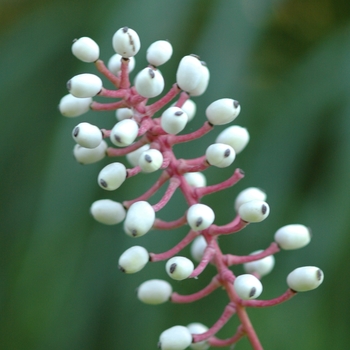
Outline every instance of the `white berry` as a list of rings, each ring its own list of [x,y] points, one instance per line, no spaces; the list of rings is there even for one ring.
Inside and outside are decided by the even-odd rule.
[[[173,51],[172,45],[167,41],[165,40],[160,40],[151,44],[147,50],[146,58],[149,63],[154,66],[159,66],[165,63],[171,58]]]
[[[152,98],[157,96],[161,94],[164,88],[164,79],[160,71],[157,69],[149,67],[146,67],[138,73],[135,79],[135,88],[138,93],[142,96],[146,98]]]
[[[203,73],[202,69],[202,65],[200,61],[195,55],[189,55],[182,58],[179,64],[176,75],[176,80],[179,87],[186,92],[190,92],[196,88],[200,82]]]
[[[168,260],[166,264],[166,271],[171,278],[175,280],[183,280],[189,277],[193,271],[194,270],[194,266],[192,262],[192,261],[185,257],[180,256],[176,256]]]
[[[193,205],[188,209],[187,214],[187,221],[193,231],[200,231],[205,229],[209,227],[214,221],[215,217],[215,215],[212,209],[208,206],[204,204],[198,203]]]
[[[70,93],[76,97],[80,98],[84,98],[96,96],[100,92],[102,88],[102,80],[97,76],[93,74],[87,73],[77,75],[70,79],[67,83],[67,88]]]
[[[204,333],[208,331],[208,327],[200,323],[192,323],[188,325],[187,326],[191,334],[200,334]],[[207,350],[210,346],[206,340],[195,343],[192,343],[190,346],[191,349],[196,350]]]
[[[187,115],[181,108],[177,107],[170,107],[164,111],[161,117],[161,125],[164,131],[165,131],[170,134],[174,134],[174,135],[178,133],[184,129],[188,121],[188,117]]]
[[[137,136],[139,128],[137,123],[135,120],[131,119],[125,119],[123,120],[118,122],[112,129],[110,135],[110,139],[113,144],[120,147],[125,147],[132,144],[135,140]]]
[[[101,160],[105,157],[107,148],[107,143],[103,140],[99,145],[98,147],[91,149],[83,147],[77,144],[75,146],[73,152],[74,156],[77,161],[78,162],[82,164],[89,164],[97,162]]]
[[[98,176],[98,183],[100,187],[106,190],[111,191],[115,190],[120,187],[125,180],[127,175],[126,168],[122,163],[117,162],[113,162],[104,167],[100,172]]]
[[[123,57],[122,56],[118,54],[114,54],[109,60],[107,64],[108,69],[115,75],[118,75],[121,69],[121,61]],[[135,66],[135,59],[134,57],[130,57],[129,59],[128,66],[128,71],[129,73],[132,72]]]
[[[243,220],[250,223],[255,223],[263,221],[269,214],[270,210],[268,205],[266,202],[258,200],[252,200],[254,201],[250,201],[243,204],[239,207],[238,213],[242,220]]]
[[[103,200],[98,200],[93,203],[90,208],[90,211],[95,220],[103,224],[110,225],[114,225],[119,223],[123,221],[126,215],[126,212],[124,208],[121,203],[113,201],[109,199],[101,199]]]
[[[117,53],[123,57],[127,58],[130,57],[135,56],[138,52],[141,46],[140,40],[138,34],[134,30],[127,27],[123,27],[116,31],[112,39],[112,44],[115,51]]]
[[[61,98],[59,105],[59,109],[62,115],[66,117],[76,117],[81,115],[89,111],[90,110],[90,106],[92,102],[92,98],[91,97],[83,98],[79,98],[74,96],[70,94],[68,94]]]
[[[150,144],[146,144],[136,150],[127,154],[126,157],[129,163],[134,167],[136,167],[139,163],[139,159],[142,153],[150,148]]]
[[[201,62],[202,66],[202,73],[198,84],[195,89],[191,90],[190,93],[191,96],[199,96],[203,94],[206,90],[208,86],[210,77],[210,73],[205,63],[206,62]]]
[[[80,60],[84,62],[95,62],[99,57],[100,52],[98,44],[95,41],[88,37],[81,37],[81,38],[74,40],[72,47],[72,53]]]
[[[193,187],[205,187],[206,185],[206,178],[203,173],[199,172],[193,172],[189,173],[185,173],[184,176],[188,184]]]
[[[72,136],[75,141],[81,146],[86,148],[90,148],[92,149],[97,147],[101,143],[103,138],[101,130],[96,126],[86,122],[82,122],[75,127],[72,132]]]
[[[297,249],[301,248],[305,246],[310,242],[311,238],[311,233],[310,229],[303,225],[297,224],[287,225],[282,227],[275,233],[274,238],[275,240],[282,249],[288,250]]]
[[[258,260],[250,262],[248,262],[244,264],[243,265],[245,272],[249,273],[250,274],[257,273],[260,277],[264,276],[272,271],[273,268],[275,263],[275,259],[273,255],[270,255]],[[262,250],[258,250],[258,251],[253,252],[249,255],[254,255],[262,252]]]
[[[239,115],[240,111],[240,105],[238,101],[231,99],[227,98],[223,98],[215,101],[208,106],[206,110],[206,115],[209,122],[214,125],[223,125],[231,122]]]
[[[143,235],[147,233],[152,227],[155,220],[155,212],[152,206],[148,202],[144,201],[140,201],[133,203],[130,207],[127,212],[126,218],[124,222],[124,229],[127,234],[132,237],[138,237]]]
[[[236,154],[240,153],[246,146],[248,144],[250,137],[248,132],[247,129],[236,125],[227,128],[220,133],[217,138],[215,142],[219,143],[223,143],[229,145],[235,150]]]
[[[261,295],[263,288],[261,283],[258,278],[257,279],[254,275],[248,274],[244,274],[237,277],[234,282],[234,288],[237,294],[240,298],[244,300],[255,299]]]
[[[166,281],[158,279],[153,279],[144,282],[138,287],[137,291],[137,295],[140,300],[145,303],[155,305],[163,303],[169,300],[172,293],[172,286]]]
[[[139,271],[146,265],[149,260],[149,255],[147,251],[144,247],[140,246],[133,246],[125,251],[120,257],[118,262],[119,266],[119,268],[122,272],[129,273],[135,273]]]
[[[222,168],[230,166],[233,162],[234,160],[236,155],[234,150],[231,146],[224,144],[220,143],[216,143],[209,146],[206,151],[206,157],[207,161],[210,165]]]
[[[265,192],[258,188],[254,187],[249,187],[240,192],[237,196],[235,202],[235,210],[238,211],[239,207],[243,204],[250,201],[255,200],[265,201],[267,196]]]
[[[207,243],[205,239],[202,235],[200,235],[194,239],[191,245],[190,250],[192,258],[196,261],[199,262],[201,261],[205,250],[207,246]]]
[[[190,332],[187,327],[181,326],[174,326],[162,332],[159,339],[158,346],[159,350],[185,350],[192,342],[192,336]]]
[[[116,110],[116,117],[118,121],[120,121],[126,119],[131,119],[134,115],[134,113],[132,109],[130,108],[120,108]]]
[[[297,292],[303,292],[312,290],[316,288],[323,282],[324,276],[322,270],[317,267],[311,266],[304,266],[306,267],[301,267],[294,270],[287,276],[287,283],[289,287],[293,290]]]
[[[190,121],[194,118],[196,111],[197,108],[195,103],[193,100],[189,99],[185,101],[185,102],[181,108],[187,115],[188,117],[188,122]]]
[[[139,158],[138,163],[142,171],[146,173],[150,173],[160,169],[163,163],[163,157],[162,153],[158,150],[154,149],[150,149],[143,152],[142,153]]]

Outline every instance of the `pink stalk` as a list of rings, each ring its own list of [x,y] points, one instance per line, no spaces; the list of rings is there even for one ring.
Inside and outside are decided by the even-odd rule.
[[[112,103],[101,103],[94,101],[91,103],[90,108],[91,109],[97,111],[108,111],[115,110],[119,108],[129,107],[125,100],[121,100],[123,101],[120,101]]]
[[[198,236],[198,232],[196,232],[192,230],[190,230],[183,240],[182,239],[179,243],[169,250],[165,252],[157,254],[153,253],[150,253],[150,261],[153,262],[161,261],[166,260],[172,257],[187,246]]]
[[[279,248],[277,243],[273,242],[269,247],[260,253],[246,256],[237,256],[229,254],[225,254],[225,261],[228,266],[239,264],[241,264],[253,261],[259,260],[266,257],[274,254],[280,251],[280,248]]]
[[[153,116],[154,114],[174,99],[174,98],[181,90],[178,86],[177,84],[173,84],[172,88],[168,91],[169,92],[157,101],[150,105],[146,107],[146,111],[147,115]]]
[[[201,299],[207,296],[217,289],[217,288],[221,286],[220,279],[218,275],[216,275],[206,287],[199,291],[195,293],[187,295],[181,295],[175,292],[171,294],[171,301],[175,303],[190,303]]]
[[[194,343],[206,340],[217,333],[228,321],[236,311],[236,307],[234,303],[230,302],[225,308],[224,312],[223,313],[215,324],[207,331],[203,333],[199,334],[192,334],[193,340]]]
[[[213,127],[209,122],[205,122],[203,126],[197,130],[191,133],[183,135],[169,135],[168,137],[168,141],[170,145],[174,145],[177,144],[191,141],[199,138],[203,136],[213,129]]]
[[[98,71],[104,75],[108,80],[112,82],[113,86],[114,84],[116,88],[118,88],[120,83],[120,79],[111,72],[107,68],[102,60],[97,60],[95,63],[95,65]]]
[[[127,178],[133,177],[134,176],[140,173],[141,172],[141,168],[138,166],[136,166],[136,167],[128,169],[127,170]]]
[[[176,107],[180,107],[180,109],[189,98],[190,97],[187,93],[183,91],[183,93],[182,91],[178,100],[175,104]]]
[[[241,324],[240,327],[239,325],[236,332],[235,335],[227,339],[224,339],[222,340],[215,337],[213,337],[209,338],[207,342],[212,346],[217,347],[224,347],[237,343],[245,334],[245,333],[243,328]]]
[[[181,227],[182,226],[187,223],[187,220],[186,215],[183,215],[183,216],[176,220],[169,222],[164,221],[160,219],[156,219],[153,225],[153,228],[156,229],[166,230],[170,230]]]
[[[180,184],[180,181],[176,178],[172,177],[169,182],[169,185],[164,195],[158,203],[152,206],[155,212],[156,212],[163,208],[169,201],[173,195]]]
[[[298,293],[291,289],[287,289],[285,293],[278,297],[270,300],[243,300],[239,303],[243,306],[250,307],[265,307],[274,306],[282,303],[290,299],[296,295]]]
[[[111,98],[127,98],[128,94],[128,90],[110,90],[103,88],[102,88],[100,92],[99,91],[98,96],[101,96]]]
[[[246,227],[249,223],[245,221],[244,221],[239,217],[237,216],[232,222],[226,225],[220,226],[215,225],[211,225],[209,229],[208,230],[209,234],[213,235],[228,234],[234,233],[239,231]]]
[[[145,135],[144,137],[143,137],[131,145],[126,147],[117,149],[118,148],[111,148],[111,147],[107,149],[107,156],[112,157],[116,157],[125,155],[138,149],[149,142],[149,141]]]
[[[211,261],[216,252],[211,243],[209,243],[206,248],[204,252],[203,256],[200,263],[199,264],[194,270],[189,277],[190,278],[194,278],[198,276],[203,272],[206,267]]]
[[[210,165],[206,160],[206,156],[202,156],[194,159],[187,160],[179,159],[177,163],[179,164],[177,168],[179,172],[183,174],[189,172],[199,172],[204,170],[211,166]]]
[[[128,70],[129,62],[130,61],[129,58],[124,58],[124,56],[121,60],[120,80],[120,89],[127,89],[130,87],[129,74]]]

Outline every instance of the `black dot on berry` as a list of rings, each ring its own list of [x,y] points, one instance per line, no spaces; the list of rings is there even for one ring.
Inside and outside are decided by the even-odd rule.
[[[105,180],[101,179],[100,180],[100,184],[102,187],[107,188],[108,186],[107,182]]]
[[[226,158],[227,156],[228,158],[231,152],[230,149],[226,149],[224,153],[224,157]]]
[[[146,154],[144,158],[146,162],[151,163],[152,161],[152,157],[150,155]]]
[[[79,133],[80,128],[78,127],[76,127],[73,132],[74,137],[77,137]]]
[[[203,223],[203,218],[201,217],[197,219],[195,223],[195,226],[198,227]]]
[[[267,212],[267,206],[266,205],[262,205],[261,211],[263,215],[264,214]]]
[[[170,273],[173,273],[175,270],[177,266],[177,265],[178,264],[175,263],[171,264],[170,269],[169,268]]]
[[[250,298],[254,296],[256,293],[256,289],[254,286],[250,291],[249,296]]]
[[[234,107],[237,108],[238,108],[239,104],[239,102],[235,100],[233,102]]]

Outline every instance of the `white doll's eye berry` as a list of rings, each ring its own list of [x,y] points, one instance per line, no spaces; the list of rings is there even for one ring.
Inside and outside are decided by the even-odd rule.
[[[188,117],[188,122],[190,121],[194,118],[196,111],[196,105],[194,101],[190,99],[189,99],[185,101],[185,102],[181,108],[187,115]]]
[[[74,96],[80,98],[86,98],[95,96],[101,91],[102,87],[102,80],[97,76],[93,74],[87,73],[77,75],[70,79],[67,83],[67,88],[70,93]]]
[[[190,173],[185,173],[184,176],[188,184],[193,187],[197,187],[197,188],[206,186],[206,178],[203,173],[199,172],[192,172]]]
[[[101,160],[105,157],[107,148],[107,143],[103,140],[99,145],[98,147],[91,149],[83,147],[77,144],[75,146],[73,152],[74,156],[77,161],[78,162],[82,164],[91,164],[97,162]]]
[[[243,220],[250,223],[255,223],[263,221],[269,214],[270,210],[268,205],[266,202],[257,200],[252,200],[254,201],[250,201],[243,204],[239,207],[238,213],[242,220]]]
[[[191,245],[190,250],[192,258],[196,261],[199,262],[201,261],[205,250],[207,246],[207,243],[205,239],[202,235],[200,235],[194,239]]]
[[[133,246],[125,251],[120,257],[118,262],[120,270],[125,273],[135,273],[142,270],[149,260],[149,254],[145,248],[141,246]]]
[[[238,101],[231,99],[227,98],[223,98],[215,101],[208,106],[206,110],[206,115],[209,122],[213,125],[223,125],[231,122],[239,115],[240,111],[240,105]]]
[[[235,150],[236,154],[240,153],[246,146],[248,143],[250,138],[247,129],[236,125],[227,128],[220,133],[217,138],[215,142],[219,143],[223,143],[229,145]]]
[[[187,115],[181,108],[177,107],[170,107],[164,111],[161,117],[161,125],[164,131],[165,131],[170,134],[174,134],[174,135],[178,133],[184,129],[188,121],[188,117]]]
[[[124,208],[121,203],[117,202],[107,199],[103,199],[94,202],[90,207],[90,211],[95,220],[103,224],[110,225],[114,225],[119,223],[123,221],[126,215],[126,212]]]
[[[297,292],[303,292],[312,290],[316,288],[323,282],[324,276],[322,270],[317,267],[311,266],[304,266],[306,267],[301,267],[294,270],[287,276],[287,283],[289,287],[293,290]]]
[[[187,327],[181,326],[174,326],[162,332],[159,339],[158,346],[159,350],[185,350],[192,342],[192,336],[190,332]]]
[[[138,164],[139,166],[139,159],[142,153],[150,148],[150,144],[146,144],[134,151],[127,154],[126,157],[129,163],[134,167],[136,167]]]
[[[205,229],[209,227],[214,221],[215,217],[215,215],[212,209],[208,206],[207,205],[198,203],[193,205],[188,209],[187,214],[187,221],[193,231],[200,231]]]
[[[274,238],[276,242],[283,249],[288,250],[297,249],[301,248],[305,246],[310,242],[311,238],[311,233],[310,229],[303,225],[297,224],[293,224],[291,225],[287,225],[280,228],[275,234]]]
[[[245,272],[249,273],[250,274],[256,273],[261,277],[266,275],[271,272],[274,266],[275,262],[274,256],[272,255],[271,255],[264,258],[254,261],[246,263],[243,265]],[[253,252],[249,255],[254,255],[262,252],[262,250],[258,250],[258,251]]]
[[[167,41],[165,40],[160,40],[151,44],[147,50],[146,58],[149,63],[154,66],[159,66],[165,63],[171,58],[173,51],[172,45]]]
[[[206,90],[208,86],[210,77],[210,73],[204,61],[201,62],[202,66],[202,72],[199,83],[198,84],[196,88],[190,91],[190,95],[193,96],[199,96],[203,94]]]
[[[116,110],[116,117],[118,121],[120,121],[126,119],[131,119],[134,115],[134,113],[132,109],[130,108],[120,108]]]
[[[152,98],[157,96],[161,94],[164,88],[164,80],[160,70],[149,67],[147,67],[140,71],[137,75],[135,79],[135,88],[138,93],[142,96],[146,98]]]
[[[168,260],[166,264],[166,271],[171,278],[175,280],[183,280],[189,277],[193,271],[194,270],[194,266],[192,262],[192,261],[185,257],[180,256],[176,256]]]
[[[96,126],[89,123],[84,122],[79,124],[73,129],[72,134],[73,139],[81,146],[86,148],[90,148],[92,149],[97,147],[101,143],[103,138],[101,130]]]
[[[123,164],[118,162],[114,162],[109,164],[103,168],[100,172],[98,176],[98,183],[100,187],[106,190],[111,191],[115,190],[120,187],[125,180],[127,175],[126,169],[124,165]]]
[[[234,150],[231,146],[224,144],[220,143],[216,143],[209,146],[206,151],[206,159],[209,164],[217,167],[222,168],[230,166],[233,162],[235,158],[236,155]]]
[[[153,279],[147,281],[143,283],[138,287],[137,292],[138,299],[147,304],[157,305],[168,301],[172,293],[172,286],[166,281],[158,279]]]
[[[143,172],[148,173],[156,171],[162,166],[163,160],[163,156],[161,152],[155,149],[151,149],[144,151],[140,156],[138,162],[138,164]]]
[[[138,34],[134,30],[127,27],[123,27],[116,31],[112,39],[112,43],[114,51],[123,57],[128,58],[136,55],[138,52],[141,46],[140,40]]]
[[[131,119],[124,119],[126,120],[119,121],[112,129],[110,135],[110,139],[113,144],[120,147],[125,147],[131,145],[135,140],[137,136],[139,128],[138,125],[135,120]]]
[[[201,334],[206,332],[207,330],[208,332],[208,327],[200,323],[192,323],[188,325],[187,326],[191,334]],[[202,342],[192,343],[190,346],[191,349],[196,350],[207,350],[210,346],[207,341],[200,341]]]
[[[192,90],[196,89],[200,82],[203,73],[201,61],[199,60],[197,56],[193,55],[189,55],[182,58],[179,64],[176,75],[176,80],[179,87],[183,90],[187,92],[191,92]]]
[[[90,110],[90,106],[92,102],[92,98],[91,97],[83,98],[78,98],[70,94],[68,94],[61,98],[59,105],[59,109],[62,115],[66,117],[76,117],[81,115],[89,111]]]
[[[121,62],[122,56],[118,54],[114,54],[109,60],[107,64],[108,69],[115,75],[117,76],[121,69]],[[132,72],[135,67],[135,58],[130,56],[128,66],[128,71],[129,73]]]
[[[147,233],[152,227],[155,220],[155,212],[152,206],[148,202],[144,201],[140,201],[132,204],[127,212],[126,218],[124,222],[124,229],[127,234],[132,237],[139,237]]]
[[[244,274],[237,277],[234,282],[234,288],[237,294],[240,298],[244,300],[255,299],[261,295],[263,288],[261,283],[258,278],[257,279],[254,275],[248,274]]]
[[[254,187],[249,187],[238,194],[235,201],[235,210],[238,211],[239,207],[243,204],[250,201],[255,200],[265,201],[267,196],[265,192],[258,188]]]
[[[98,44],[95,41],[88,37],[81,37],[81,38],[74,40],[72,47],[72,53],[80,60],[84,62],[95,62],[99,57],[100,52]]]

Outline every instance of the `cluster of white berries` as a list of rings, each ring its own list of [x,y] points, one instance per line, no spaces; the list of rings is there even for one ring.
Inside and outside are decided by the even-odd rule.
[[[171,139],[189,141],[203,135],[216,125],[226,125],[235,120],[241,109],[239,102],[229,98],[223,98],[210,103],[205,112],[207,120],[201,132],[195,137],[190,134],[177,136],[193,118],[196,112],[196,105],[191,98],[203,94],[208,86],[210,74],[206,64],[196,55],[185,55],[179,63],[176,74],[176,86],[157,103],[147,107],[147,99],[157,97],[163,92],[165,84],[159,67],[171,58],[173,51],[171,44],[165,40],[158,40],[148,47],[146,57],[149,65],[136,74],[133,87],[129,86],[129,74],[135,67],[135,57],[141,46],[138,34],[128,27],[122,27],[114,35],[111,43],[116,53],[110,58],[106,68],[100,58],[100,49],[96,42],[86,36],[73,41],[72,52],[81,61],[95,64],[98,70],[118,88],[112,91],[104,88],[102,80],[96,75],[88,73],[79,74],[70,79],[67,84],[69,93],[60,100],[59,110],[65,117],[77,117],[91,110],[115,110],[116,124],[108,131],[86,122],[79,123],[72,131],[72,136],[76,144],[73,152],[77,161],[82,164],[96,163],[108,155],[125,155],[132,168],[128,169],[122,162],[114,162],[107,165],[97,175],[97,183],[104,190],[113,191],[119,188],[128,178],[140,172],[149,173],[162,169],[167,179],[176,178],[179,187],[190,205],[184,215],[184,221],[190,229],[187,245],[191,243],[191,253],[193,260],[201,264],[213,262],[211,254],[215,254],[215,248],[209,246],[209,241],[215,241],[221,230],[215,231],[215,214],[212,208],[199,202],[197,195],[207,188],[207,182],[202,170],[209,166],[221,168],[230,166],[237,156],[248,144],[250,136],[245,128],[235,125],[227,127],[205,151],[205,162],[200,158],[188,161],[182,160],[181,166],[185,167],[186,171],[178,170],[179,163],[172,151]],[[310,230],[301,224],[283,226],[274,235],[276,250],[268,255],[262,250],[256,251],[241,260],[246,273],[233,278],[228,288],[232,288],[239,299],[247,301],[258,298],[263,290],[261,278],[272,271],[275,263],[273,254],[280,249],[290,250],[305,247],[311,240]],[[97,200],[91,206],[90,211],[95,220],[106,225],[115,225],[122,222],[125,233],[134,239],[144,235],[156,226],[157,205],[151,205],[147,200],[155,191],[136,200],[122,203],[107,199]],[[135,245],[125,251],[119,258],[119,269],[128,274],[138,272],[157,256],[159,260],[166,260],[165,269],[169,277],[178,281],[197,276],[193,261],[186,257],[170,255],[166,253],[152,255],[143,246]],[[233,207],[238,217],[226,226],[232,228],[231,234],[248,224],[261,222],[268,216],[270,211],[265,192],[252,186],[238,194]],[[199,323],[192,323],[186,327],[176,326],[166,330],[160,335],[159,346],[161,350],[182,350],[189,346],[193,349],[204,350],[210,346],[208,340],[193,342],[193,335],[206,333],[209,328]],[[294,269],[287,277],[287,286],[294,292],[308,291],[317,287],[323,282],[323,273],[319,268],[311,266]],[[138,299],[147,304],[160,304],[171,300],[173,293],[171,284],[165,280],[153,279],[140,284],[137,292]],[[121,98],[119,102],[103,105],[92,100],[96,95],[108,98]],[[182,90],[182,96],[169,107],[165,106]],[[161,200],[158,207],[164,207],[173,192]],[[159,117],[152,118],[162,107],[166,107]],[[229,186],[218,184],[217,191]],[[108,147],[106,139],[117,148]],[[156,189],[162,185],[160,178]]]

